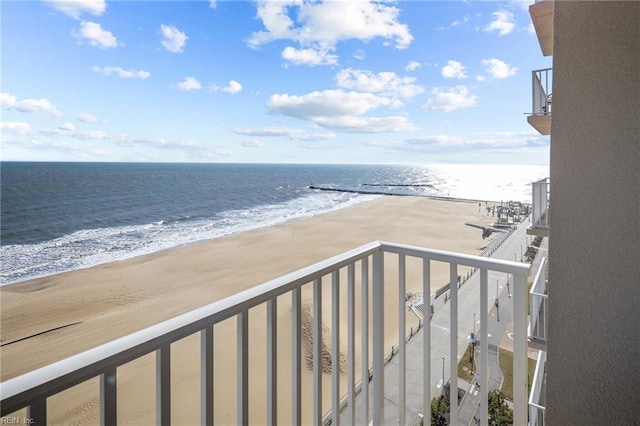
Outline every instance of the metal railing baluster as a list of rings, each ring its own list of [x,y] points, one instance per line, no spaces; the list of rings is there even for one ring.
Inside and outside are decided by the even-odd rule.
[[[267,302],[267,425],[277,425],[277,372],[277,300],[275,297]]]
[[[406,263],[404,254],[400,254],[398,258],[398,269],[399,273],[398,282],[398,337],[399,341],[398,346],[399,366],[398,370],[399,378],[399,404],[398,408],[399,412],[399,417],[398,421],[401,426],[406,425],[406,355],[405,351],[406,343],[405,337],[406,333]]]
[[[332,408],[331,425],[340,426],[340,337],[340,301],[339,286],[340,282],[339,269],[332,272],[332,330],[332,352],[331,356],[332,362],[331,366],[332,386]]]
[[[381,425],[385,423],[384,412],[384,324],[384,252],[380,251],[376,251],[373,255],[373,287],[372,308],[373,356],[372,402],[373,415],[372,418],[374,425]]]
[[[322,421],[322,331],[322,278],[316,278],[313,283],[313,298],[314,302],[313,307],[313,387],[314,391],[313,398],[313,424],[319,426]]]
[[[361,339],[362,377],[361,379],[362,387],[361,391],[363,404],[362,405],[362,424],[369,424],[369,399],[370,395],[369,388],[369,257],[362,258],[361,271],[361,290],[362,294],[361,325]]]
[[[156,350],[156,424],[160,426],[169,426],[171,423],[171,347],[169,343]]]
[[[423,412],[424,418],[428,424],[431,422],[431,321],[430,319],[431,307],[429,302],[428,314],[423,318],[423,402]],[[430,260],[424,257],[423,262],[423,301],[426,294],[430,294]]]
[[[100,375],[100,424],[103,426],[117,425],[117,380],[116,367],[112,366],[106,371]]]
[[[248,310],[245,310],[237,315],[237,357],[238,361],[237,370],[237,418],[236,420],[238,425],[249,426],[249,387],[248,356],[249,350],[248,327]]]
[[[200,341],[201,345],[200,349],[201,361],[201,424],[210,425],[214,424],[214,328],[211,324],[200,332]]]
[[[301,379],[302,375],[301,368],[301,352],[302,348],[301,343],[301,291],[300,287],[295,287],[292,291],[292,380],[292,419],[291,423],[298,425],[302,423],[302,408],[301,385]]]
[[[356,415],[355,408],[355,264],[349,263],[347,270],[347,328],[348,332],[347,341],[347,403],[351,413],[351,425],[355,426],[355,419]]]
[[[457,263],[450,263],[450,347],[449,356],[450,378],[450,426],[456,426],[458,423],[458,384],[457,361],[458,351],[457,347],[458,341],[458,295],[457,272]]]

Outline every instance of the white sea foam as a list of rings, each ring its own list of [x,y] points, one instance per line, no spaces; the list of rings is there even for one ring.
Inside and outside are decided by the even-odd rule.
[[[2,247],[3,267],[0,276],[0,285],[6,284],[121,260],[199,241],[217,238],[327,212],[343,208],[376,198],[376,196],[333,192],[314,192],[281,204],[273,204],[256,207],[246,210],[233,210],[225,212],[210,220],[167,222],[163,221],[142,225],[90,229],[75,232],[56,239],[35,244],[9,245]]]

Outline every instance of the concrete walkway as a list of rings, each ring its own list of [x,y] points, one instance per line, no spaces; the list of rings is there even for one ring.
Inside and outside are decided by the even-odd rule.
[[[512,304],[507,292],[507,274],[489,271],[488,275],[489,291],[489,319],[488,326],[489,342],[489,389],[498,389],[502,383],[502,373],[497,362],[497,349],[511,322]],[[449,348],[450,320],[449,304],[445,302],[445,297],[441,296],[433,302],[435,312],[431,320],[431,397],[440,395],[443,383],[448,383],[450,370]],[[407,375],[406,380],[406,418],[409,425],[418,424],[423,411],[422,402],[422,370],[423,358],[422,354],[423,334],[421,330],[416,336],[407,343],[406,354]],[[480,324],[479,314],[480,310],[479,302],[480,298],[479,274],[475,273],[460,288],[458,294],[458,359],[461,357],[470,341],[470,335],[474,327],[473,318],[476,313],[476,332],[479,332]],[[384,425],[398,424],[399,382],[399,361],[397,356],[385,367],[385,418]],[[525,231],[529,224],[527,219],[496,249],[490,257],[507,260],[520,260],[522,253],[526,250],[528,237]],[[459,379],[459,387],[468,393],[459,406],[458,416],[461,424],[469,424],[472,420],[479,402],[479,397],[474,384]],[[359,395],[356,399],[356,424],[360,425],[365,424],[362,414],[362,399]],[[497,321],[492,293],[493,284],[500,299],[500,322]],[[352,409],[347,406],[341,414],[341,424],[351,424]]]

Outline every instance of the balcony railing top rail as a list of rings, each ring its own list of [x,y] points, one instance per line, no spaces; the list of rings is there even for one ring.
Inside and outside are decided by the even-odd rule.
[[[100,420],[102,424],[117,424],[117,367],[147,354],[156,352],[156,420],[158,424],[171,424],[171,344],[187,336],[199,333],[201,340],[201,423],[213,424],[213,325],[233,317],[237,318],[237,424],[246,426],[249,420],[248,325],[249,310],[260,305],[267,305],[267,423],[278,423],[276,398],[277,390],[276,298],[291,292],[292,310],[292,394],[291,409],[292,423],[300,424],[302,419],[301,366],[301,292],[304,285],[313,285],[313,424],[319,424],[323,421],[321,360],[322,356],[322,278],[331,278],[333,347],[339,347],[339,305],[340,271],[346,269],[348,318],[347,391],[348,405],[355,411],[355,365],[353,354],[356,340],[353,313],[355,298],[354,287],[356,262],[360,264],[362,320],[361,340],[363,348],[369,348],[369,321],[372,335],[372,372],[370,376],[368,351],[362,351],[362,377],[371,377],[371,418],[374,424],[384,424],[384,322],[385,254],[395,254],[398,260],[399,336],[406,336],[405,307],[406,256],[422,260],[422,285],[424,294],[430,294],[430,265],[432,261],[448,263],[450,268],[449,281],[456,282],[458,265],[478,268],[480,276],[480,354],[481,424],[488,424],[487,326],[488,270],[513,275],[514,326],[514,424],[525,424],[527,419],[526,352],[526,280],[529,265],[514,262],[384,242],[373,242],[250,289],[7,381],[0,383],[1,415],[5,416],[27,406],[29,418],[36,424],[47,424],[47,398],[94,377],[100,377]],[[449,356],[454,360],[458,358],[457,285],[452,285],[450,299],[450,333]],[[400,338],[398,349],[400,360],[400,387],[399,422],[406,425],[405,340]],[[423,414],[430,419],[431,373],[430,356],[423,356]],[[341,394],[337,367],[332,370],[332,424],[338,423]],[[362,380],[363,415],[367,425],[369,417],[369,380]],[[431,353],[430,326],[424,326],[423,354]],[[457,388],[457,363],[451,362],[451,388]],[[457,412],[458,400],[452,396],[450,402],[451,412]],[[334,365],[338,365],[340,354],[334,349],[331,355]],[[451,416],[451,424],[457,424],[457,416]]]

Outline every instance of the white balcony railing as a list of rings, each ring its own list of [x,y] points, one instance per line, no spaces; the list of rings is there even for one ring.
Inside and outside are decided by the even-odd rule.
[[[542,351],[539,351],[529,399],[529,426],[545,426],[545,408],[542,403],[546,363],[546,352]]]
[[[532,215],[531,228],[535,231],[540,231],[539,233],[543,236],[549,236],[544,233],[548,233],[550,224],[549,203],[549,187],[550,183],[548,177],[539,181],[532,183]]]
[[[532,71],[532,115],[551,115],[552,101],[552,68],[536,70]]]
[[[530,300],[530,319],[529,334],[532,340],[536,340],[542,343],[546,343],[547,334],[548,312],[548,298],[546,290],[546,281],[545,272],[547,259],[543,258],[535,277],[529,294]]]
[[[328,412],[333,425],[340,424],[341,399],[346,397],[346,410],[362,409],[362,413],[351,411],[351,424],[355,424],[356,413],[367,424],[384,425],[385,397],[384,369],[385,365],[385,315],[398,315],[398,335],[407,336],[405,290],[407,276],[420,283],[424,294],[430,294],[431,265],[443,262],[448,264],[450,282],[457,283],[458,267],[476,268],[480,278],[480,349],[479,378],[481,401],[479,415],[482,425],[488,425],[488,343],[489,270],[513,275],[513,359],[514,425],[527,424],[527,353],[526,288],[528,265],[514,262],[382,242],[373,242],[224,299],[7,381],[0,384],[1,414],[6,416],[26,407],[31,424],[47,424],[47,415],[55,401],[46,399],[87,380],[99,377],[100,424],[112,425],[117,423],[118,388],[117,373],[118,368],[146,354],[155,353],[156,424],[170,425],[172,404],[171,363],[172,343],[191,335],[200,334],[200,395],[193,395],[200,400],[200,423],[209,425],[214,423],[214,325],[228,319],[235,319],[237,326],[236,346],[237,354],[236,371],[236,424],[249,425],[250,402],[249,391],[253,378],[249,376],[249,312],[266,307],[266,380],[266,420],[267,424],[279,424],[278,393],[291,394],[291,402],[282,418],[291,416],[290,424],[300,424],[304,421],[320,425]],[[448,353],[451,360],[458,360],[458,285],[450,287],[450,333],[448,348],[432,347],[430,322],[423,326],[422,371],[410,371],[423,377],[422,401],[424,417],[430,419],[431,384],[432,370],[431,349]],[[323,345],[323,300],[331,303],[331,364],[337,366],[344,355],[346,367],[346,388],[342,389],[339,369],[334,367],[328,375],[322,373]],[[291,375],[290,389],[280,389],[278,385],[278,334],[290,337]],[[398,424],[406,424],[406,381],[407,373],[405,339],[400,338],[397,348],[399,384]],[[303,413],[302,366],[302,350],[311,351],[313,367],[312,390],[305,390],[304,396],[312,400],[312,409]],[[312,296],[313,329],[311,349],[305,343],[301,328],[303,294]],[[291,306],[291,324],[286,330],[278,329],[278,303]],[[450,389],[458,388],[457,362],[450,362]],[[323,404],[323,377],[327,379],[330,374],[330,404]],[[346,354],[340,354],[340,328],[337,324],[346,324]],[[397,291],[397,306],[385,305],[385,292]],[[450,412],[457,413],[458,403],[456,392],[451,392]],[[356,329],[355,306],[361,308],[361,317]],[[355,354],[361,352],[360,371],[356,371]],[[323,297],[322,292],[330,284],[331,298]],[[355,405],[357,388],[364,403]],[[451,425],[457,425],[458,417],[452,414]],[[346,322],[339,317],[346,309]],[[398,276],[390,275],[397,268]]]

